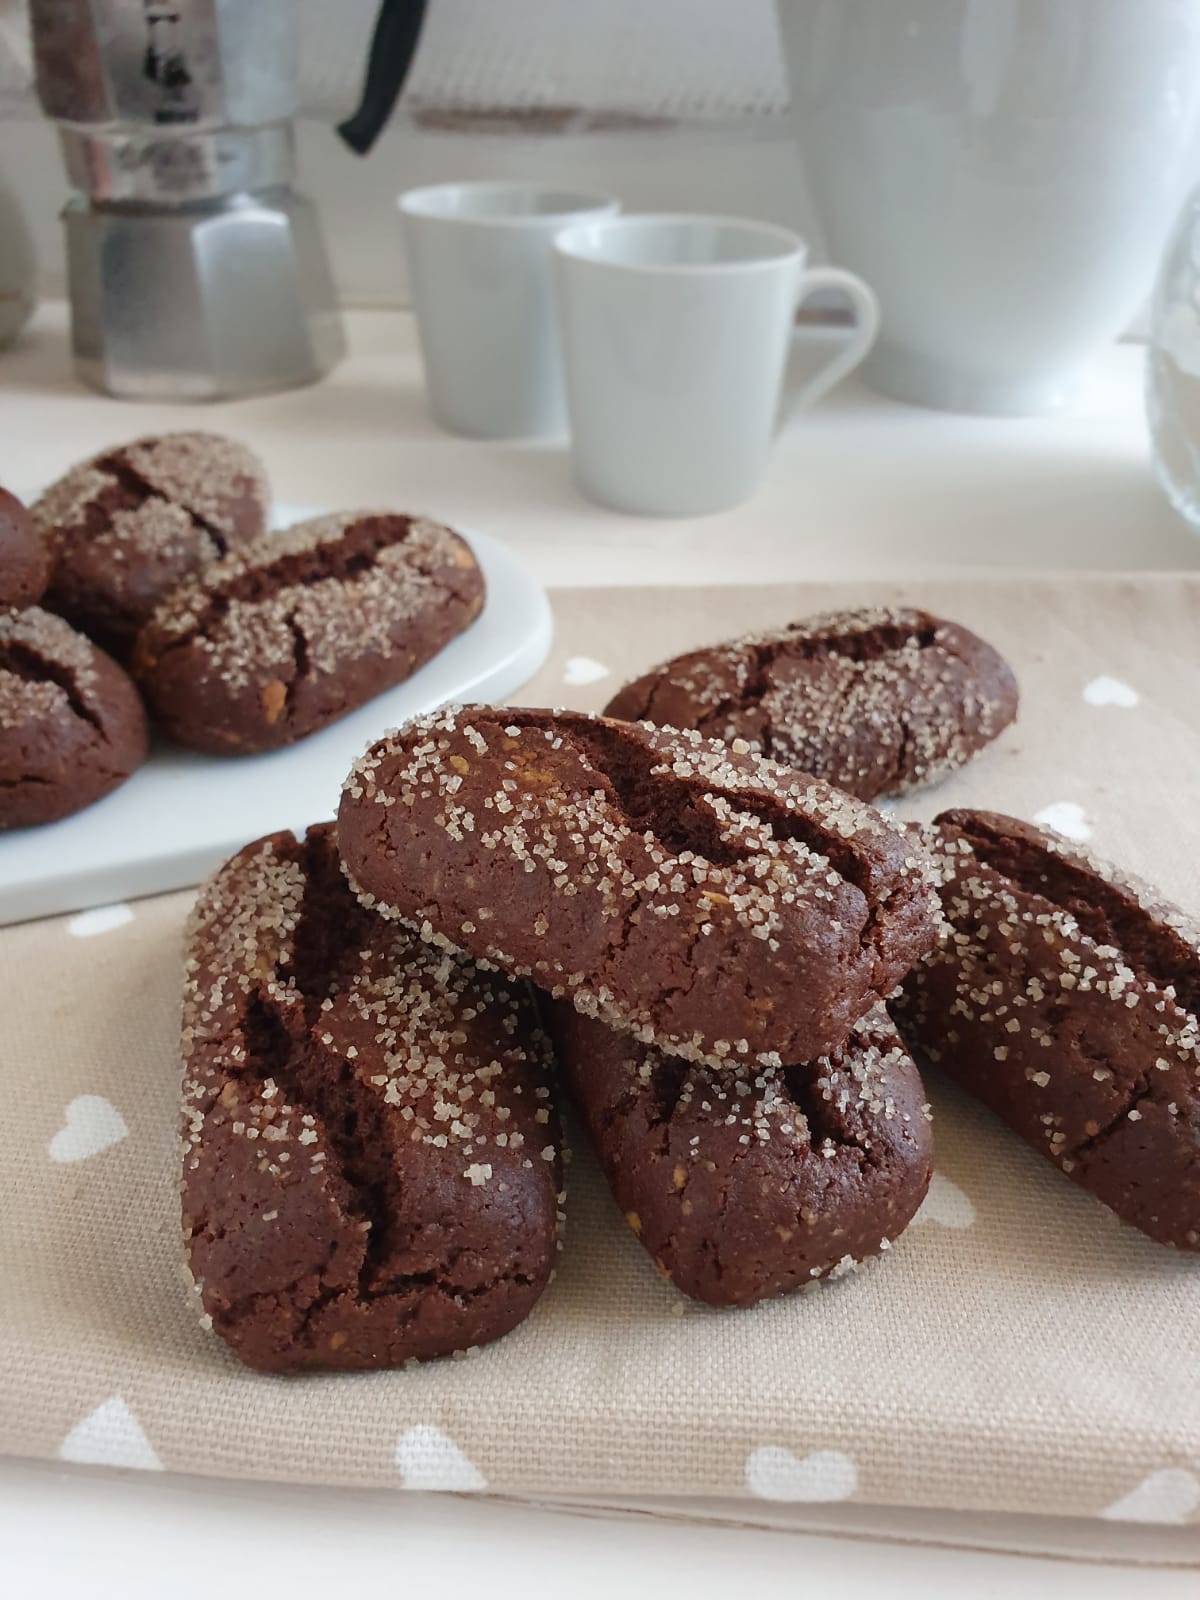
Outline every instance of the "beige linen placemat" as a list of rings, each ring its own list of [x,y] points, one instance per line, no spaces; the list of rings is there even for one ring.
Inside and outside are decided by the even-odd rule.
[[[581,1148],[569,1172],[568,1233],[560,1274],[523,1328],[473,1357],[395,1373],[280,1379],[247,1373],[198,1325],[180,1275],[175,1186],[179,938],[190,895],[178,894],[0,932],[0,1450],[46,1457],[320,1483],[480,1489],[540,1495],[759,1497],[1200,1522],[1200,1261],[1164,1250],[1123,1226],[955,1090],[932,1080],[938,1174],[918,1219],[884,1259],[840,1281],[746,1312],[717,1312],[689,1304],[655,1275]],[[1020,725],[971,768],[903,809],[924,816],[951,804],[982,804],[1050,819],[1153,878],[1183,903],[1200,907],[1200,581],[1170,577],[914,585],[903,594],[979,629],[1013,659],[1025,697]],[[551,661],[520,699],[598,708],[625,675],[683,647],[839,603],[884,597],[867,585],[572,593],[554,596],[558,635]]]

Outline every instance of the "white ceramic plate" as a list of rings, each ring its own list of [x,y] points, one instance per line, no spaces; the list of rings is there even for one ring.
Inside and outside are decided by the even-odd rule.
[[[342,782],[352,762],[383,730],[448,702],[501,700],[531,677],[545,661],[552,637],[551,613],[544,592],[500,542],[480,533],[463,532],[482,568],[487,586],[486,608],[472,626],[404,684],[382,694],[328,728],[291,747],[256,756],[213,758],[156,744],[147,762],[118,790],[91,807],[57,823],[0,834],[0,926],[197,884],[231,853],[259,835],[282,828],[298,829],[334,815]],[[274,521],[280,527],[315,512],[307,508],[277,506]]]

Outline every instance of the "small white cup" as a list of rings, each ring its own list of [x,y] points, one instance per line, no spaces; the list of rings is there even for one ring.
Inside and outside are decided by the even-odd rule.
[[[874,295],[860,278],[834,267],[806,268],[807,243],[798,236],[777,226],[717,217],[654,215],[591,220],[561,231],[554,242],[575,478],[582,492],[602,505],[639,514],[680,516],[722,511],[748,498],[762,476],[776,425],[784,369],[797,305],[817,289],[836,288],[852,299],[858,325],[830,361],[797,398],[809,405],[862,361],[877,335],[880,312]]]
[[[571,222],[616,214],[620,203],[609,196],[519,182],[450,183],[411,190],[398,197],[409,282],[416,315],[431,411],[437,423],[455,433],[482,438],[518,437],[561,432],[565,426],[561,357],[553,303],[551,247],[554,236]]]

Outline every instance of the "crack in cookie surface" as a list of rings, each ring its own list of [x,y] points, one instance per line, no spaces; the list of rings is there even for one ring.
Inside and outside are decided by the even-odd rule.
[[[692,1060],[757,1059],[767,1064],[812,1058],[840,1045],[854,1022],[937,937],[937,905],[920,848],[873,810],[817,780],[700,736],[559,712],[467,707],[414,720],[357,761],[343,791],[338,832],[348,873],[367,904],[537,984],[635,1036]]]
[[[261,1367],[391,1365],[496,1338],[527,1313],[550,1276],[557,1217],[561,1149],[550,1085],[548,1047],[523,989],[434,950],[358,906],[344,883],[331,828],[321,827],[300,844],[288,835],[272,836],[238,855],[203,891],[191,923],[183,1024],[185,1235],[206,1312],[244,1360]]]
[[[606,708],[606,715],[696,730],[727,741],[741,737],[766,755],[831,781],[866,800],[935,782],[973,757],[1014,719],[1018,691],[1010,668],[991,646],[958,625],[911,608],[876,607],[828,614],[675,657],[621,689]]]
[[[949,933],[941,947],[917,964],[891,1006],[905,1036],[1071,1177],[1153,1238],[1187,1248],[1200,1248],[1200,932],[1194,920],[1143,883],[1045,830],[992,812],[944,812],[923,834],[939,883]]]

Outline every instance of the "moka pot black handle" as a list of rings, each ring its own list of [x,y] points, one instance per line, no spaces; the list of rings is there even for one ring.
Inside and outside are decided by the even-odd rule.
[[[338,125],[337,132],[349,147],[361,156],[367,154],[390,117],[415,55],[428,0],[382,0],[375,24],[367,60],[365,79],[360,103],[353,115]]]

